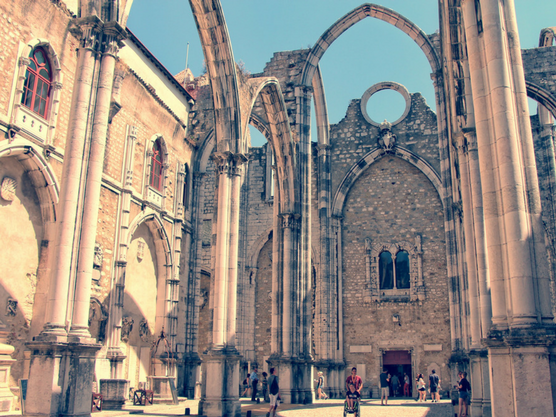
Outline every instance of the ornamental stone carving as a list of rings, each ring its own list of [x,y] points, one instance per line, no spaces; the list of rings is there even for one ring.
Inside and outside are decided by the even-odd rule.
[[[16,180],[9,177],[4,177],[1,184],[0,189],[0,195],[4,200],[12,202],[15,198],[15,194],[17,186],[17,182]]]
[[[381,132],[378,138],[378,146],[388,151],[392,150],[396,143],[396,135],[392,132],[391,127],[392,129],[392,124],[385,120],[380,125]]]
[[[6,316],[12,317],[16,317],[17,311],[18,301],[12,298],[8,298],[6,308]]]
[[[129,317],[123,317],[122,319],[121,336],[121,340],[125,342],[129,341],[129,336],[133,328],[134,321],[133,318]]]
[[[139,331],[140,337],[143,342],[148,342],[150,341],[150,337],[151,335],[149,327],[148,322],[144,317],[140,322],[139,327]]]

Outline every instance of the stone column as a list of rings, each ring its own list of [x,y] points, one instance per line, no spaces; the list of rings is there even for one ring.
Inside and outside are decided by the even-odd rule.
[[[237,264],[238,229],[239,189],[239,183],[235,183],[241,164],[246,161],[244,155],[226,152],[215,154],[214,158],[218,169],[218,195],[214,276],[215,283],[214,300],[213,340],[211,346],[203,356],[202,374],[209,377],[203,378],[199,414],[207,416],[241,416],[238,387],[240,382],[239,364],[240,356],[235,345],[235,324],[237,311],[229,305],[234,305],[237,295],[237,273],[230,275],[230,265]]]
[[[116,58],[119,42],[126,37],[125,29],[115,22],[111,22],[104,25],[103,31],[102,54],[94,113],[90,151],[88,158],[87,178],[85,188],[85,193],[77,269],[72,318],[69,336],[76,338],[90,338],[88,327],[91,283],[95,243],[98,220],[98,203],[100,199],[102,177],[108,124]]]
[[[524,100],[525,88],[513,2],[507,1],[502,4],[495,0],[487,0],[479,2],[466,1],[463,5],[476,124],[487,242],[493,318],[491,330],[483,342],[488,347],[492,411],[494,415],[554,415],[552,396],[548,346],[554,343],[555,333],[547,308],[546,292],[546,261],[538,223],[540,208],[535,163],[532,153],[532,137]],[[534,386],[537,380],[544,380],[545,384]],[[480,14],[475,7],[482,7]]]
[[[46,322],[42,334],[66,337],[66,323],[68,311],[68,297],[72,264],[72,258],[76,229],[76,220],[78,211],[85,143],[87,133],[89,108],[93,91],[93,81],[97,64],[96,55],[101,38],[102,30],[102,22],[95,15],[87,18],[77,19],[76,24],[82,32],[76,33],[82,40],[78,51],[77,70],[74,83],[72,103],[67,138],[59,205],[59,213],[51,281],[46,312]]]

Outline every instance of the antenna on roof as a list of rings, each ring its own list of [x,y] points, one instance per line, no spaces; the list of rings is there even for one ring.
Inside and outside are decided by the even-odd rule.
[[[186,63],[185,68],[187,71],[188,67],[188,63],[189,47],[189,42],[187,43],[186,56]]]

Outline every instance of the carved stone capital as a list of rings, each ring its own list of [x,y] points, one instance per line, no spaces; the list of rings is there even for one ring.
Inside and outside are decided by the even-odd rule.
[[[91,15],[83,18],[77,18],[73,19],[70,31],[79,41],[80,45],[79,47],[85,49],[89,49],[95,52],[99,51],[101,44],[103,25],[102,21],[95,15]]]

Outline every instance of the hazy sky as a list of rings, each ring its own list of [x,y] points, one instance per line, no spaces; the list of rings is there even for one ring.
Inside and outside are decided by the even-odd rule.
[[[360,98],[366,89],[380,81],[394,81],[405,85],[411,93],[421,92],[434,111],[434,95],[428,62],[419,47],[406,35],[398,29],[377,19],[366,18],[345,32],[327,50],[320,63],[324,81],[330,123],[337,123],[343,118],[350,100]],[[262,72],[266,63],[271,59],[274,52],[311,47],[335,21],[364,2],[357,0],[221,0],[236,62],[242,61],[250,73]],[[189,47],[188,65],[197,77],[203,70],[203,54],[188,0],[134,0],[127,26],[174,75],[185,68],[187,43]],[[537,47],[541,28],[556,26],[556,0],[515,0],[522,49]],[[429,35],[438,30],[438,0],[382,0],[375,2],[402,14]],[[384,91],[373,96],[369,103],[368,112],[374,120],[395,120],[403,111],[404,100],[396,92]]]

